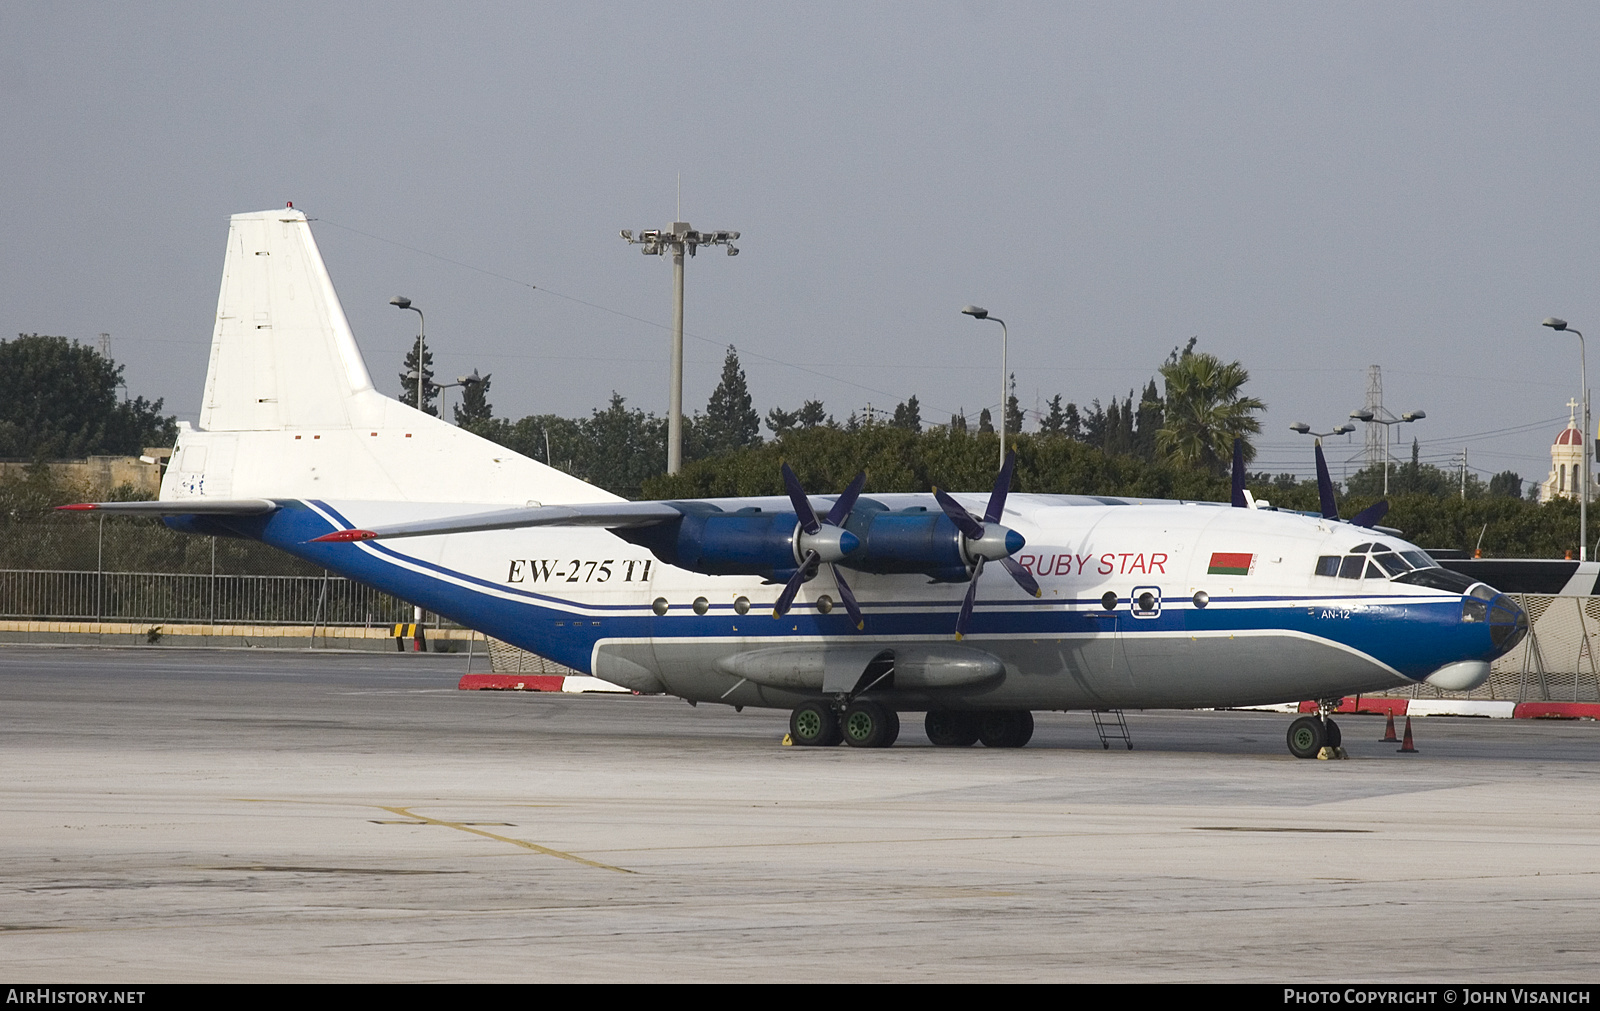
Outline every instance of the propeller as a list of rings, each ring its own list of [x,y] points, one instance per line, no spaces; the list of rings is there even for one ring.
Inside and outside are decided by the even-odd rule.
[[[1335,500],[1334,489],[1319,438],[1315,443],[1315,456],[1317,471],[1317,479],[1321,514],[1324,519],[1335,520],[1339,518]],[[1354,526],[1369,528],[1374,527],[1389,511],[1390,506],[1388,500],[1380,500],[1360,512],[1349,521]]]
[[[1335,497],[1334,488],[1319,438],[1315,440],[1314,447],[1320,507],[1322,518],[1330,520],[1339,519]]]
[[[1375,526],[1386,515],[1390,508],[1388,500],[1380,500],[1360,512],[1349,521],[1354,526],[1370,528]]]
[[[975,518],[948,494],[935,487],[934,494],[941,508],[961,533],[961,552],[972,566],[970,584],[956,621],[956,636],[959,641],[965,634],[974,604],[977,587],[986,561],[998,561],[1024,591],[1037,598],[1041,596],[1041,590],[1032,575],[1011,557],[1026,544],[1021,535],[999,523],[1010,487],[1015,463],[1015,452],[1009,452],[998,476],[982,519]]]
[[[1247,508],[1249,504],[1245,493],[1246,477],[1242,438],[1234,438],[1232,452],[1231,489],[1231,506],[1238,508]]]
[[[864,628],[864,618],[854,595],[835,564],[858,548],[861,540],[843,526],[864,486],[867,474],[860,472],[835,502],[826,517],[819,521],[800,482],[791,467],[785,462],[781,467],[783,480],[799,521],[799,530],[794,543],[799,566],[774,604],[774,618],[780,618],[790,610],[800,587],[823,561],[829,564],[842,602],[859,631]]]

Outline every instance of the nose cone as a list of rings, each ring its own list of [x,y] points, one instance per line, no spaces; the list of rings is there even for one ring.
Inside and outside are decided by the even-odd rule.
[[[1025,538],[1019,533],[1014,530],[1007,529],[1004,542],[1007,556],[1014,555],[1024,547],[1026,543]]]

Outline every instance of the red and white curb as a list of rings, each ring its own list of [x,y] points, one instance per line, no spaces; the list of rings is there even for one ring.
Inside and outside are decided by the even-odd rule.
[[[630,693],[630,690],[594,677],[522,674],[469,674],[462,677],[458,685],[458,690],[523,691],[581,693],[590,692]]]

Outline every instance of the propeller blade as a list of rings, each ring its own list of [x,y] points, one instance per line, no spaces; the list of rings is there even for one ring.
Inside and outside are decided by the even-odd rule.
[[[774,618],[780,618],[789,611],[801,585],[806,581],[807,575],[812,566],[820,562],[820,555],[814,551],[808,551],[801,564],[780,595],[774,606]]]
[[[1380,500],[1360,512],[1350,520],[1352,525],[1369,528],[1375,526],[1389,511],[1390,505],[1387,500]]]
[[[1042,591],[1030,572],[1010,556],[1000,559],[1000,563],[1008,571],[1019,586],[1033,597],[1038,598],[1042,596]]]
[[[963,534],[970,539],[975,540],[980,539],[984,533],[984,527],[962,506],[940,489],[934,488],[934,495],[941,508]]]
[[[835,502],[824,521],[833,526],[843,526],[846,519],[854,507],[856,501],[864,487],[866,474],[863,469],[858,474],[845,491]]]
[[[1015,451],[1009,451],[993,488],[990,499],[983,518],[983,523],[997,523],[1001,518],[1006,500],[1011,486],[1016,456]]]
[[[781,466],[782,477],[789,497],[798,516],[801,529],[808,534],[816,534],[820,529],[820,524],[803,488],[791,467],[785,461]]]
[[[1339,518],[1336,503],[1334,489],[1319,438],[1315,443],[1315,457],[1321,514],[1324,519],[1335,520]]]
[[[970,585],[957,618],[955,633],[958,641],[964,637],[972,613],[978,584],[978,579],[983,569],[984,561],[981,557],[976,562]]]
[[[1237,508],[1247,508],[1248,504],[1245,497],[1245,489],[1246,479],[1242,439],[1236,438],[1233,443],[1231,505]]]
[[[853,592],[845,581],[837,565],[830,565],[841,599],[859,631],[864,629],[864,618]]]

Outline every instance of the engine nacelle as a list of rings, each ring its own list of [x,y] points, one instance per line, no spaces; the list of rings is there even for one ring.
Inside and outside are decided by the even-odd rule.
[[[649,549],[662,562],[696,572],[715,575],[758,575],[773,581],[788,581],[810,551],[816,551],[822,561],[836,563],[857,571],[879,574],[918,573],[943,582],[968,581],[977,555],[993,560],[1023,547],[1020,534],[992,524],[993,537],[969,542],[944,512],[919,508],[890,511],[863,500],[849,516],[843,529],[823,524],[818,534],[801,532],[797,514],[791,511],[768,512],[753,507],[727,513],[706,502],[671,502],[683,514],[680,521],[615,531],[620,536]]]
[[[858,508],[846,521],[846,529],[861,539],[861,548],[844,558],[840,564],[859,571],[884,574],[903,573],[922,573],[938,581],[961,582],[970,578],[970,564],[964,554],[961,533],[943,512],[920,509],[890,511]]]

